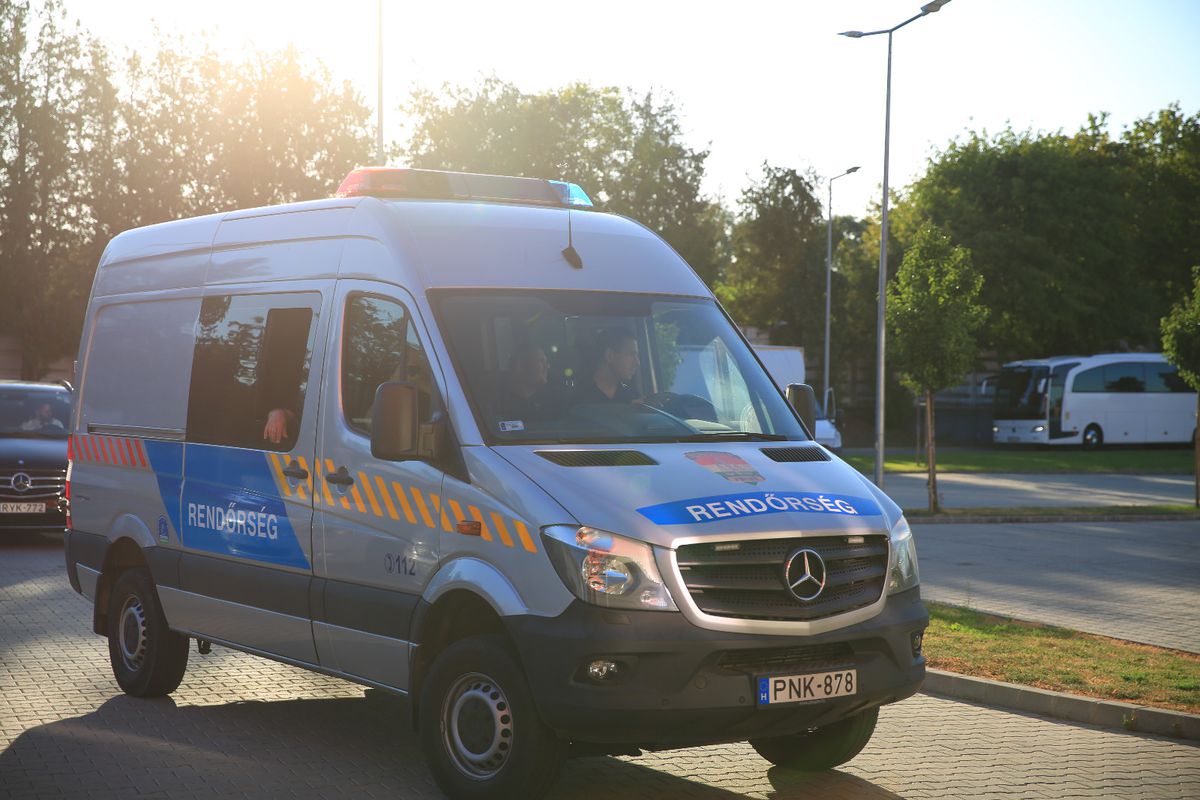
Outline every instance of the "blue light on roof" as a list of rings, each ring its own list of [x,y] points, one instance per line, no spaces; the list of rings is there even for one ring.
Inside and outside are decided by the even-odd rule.
[[[579,185],[563,181],[550,180],[546,182],[558,193],[563,205],[574,207],[591,208],[595,205],[586,193]]]

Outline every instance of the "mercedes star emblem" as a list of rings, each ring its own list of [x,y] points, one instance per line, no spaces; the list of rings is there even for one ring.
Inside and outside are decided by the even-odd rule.
[[[25,492],[31,489],[33,485],[32,478],[26,473],[22,472],[17,472],[12,477],[10,482],[13,489],[17,492]]]
[[[821,556],[812,549],[802,548],[793,552],[786,562],[784,568],[784,583],[795,598],[802,602],[809,602],[820,596],[826,584],[826,566]]]

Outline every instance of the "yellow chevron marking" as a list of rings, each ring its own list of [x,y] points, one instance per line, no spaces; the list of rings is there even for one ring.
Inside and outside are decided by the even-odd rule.
[[[313,476],[311,471],[310,471],[305,457],[299,456],[297,459],[299,466],[308,473],[308,477],[305,480],[304,486],[313,496],[314,504],[317,500],[317,496],[313,490]]]
[[[380,496],[382,497],[386,508],[389,515],[392,520],[398,520],[399,518],[395,507],[382,477],[376,475],[375,478]]]
[[[405,517],[409,523],[415,525],[417,521],[415,516],[406,496],[404,487],[398,483],[393,481],[392,485]]]
[[[434,528],[435,525],[431,517],[421,492],[417,487],[409,487],[422,519],[427,527]]]
[[[291,497],[292,491],[287,482],[286,477],[282,473],[282,465],[278,454],[274,452],[269,452],[269,458],[277,484],[285,497]]]
[[[362,513],[366,513],[366,507],[359,491],[357,483],[351,485],[349,493],[353,499],[358,512]]]
[[[453,529],[450,523],[444,508],[441,503],[441,498],[436,494],[430,492],[429,494],[433,504],[434,512],[439,513],[442,529],[450,533]]]
[[[314,459],[314,486],[319,485],[322,490],[322,494],[325,504],[331,507],[335,505],[334,501],[327,483],[325,482],[322,470],[323,468],[320,459]],[[314,497],[316,492],[314,487]]]
[[[491,515],[493,523],[500,538],[511,546],[512,541],[503,518],[499,513],[492,511]]]
[[[469,504],[468,511],[472,518],[480,523],[481,537],[486,541],[492,541],[492,537],[487,524],[479,508]]]
[[[374,495],[372,490],[370,481],[361,470],[358,474],[361,483],[363,487],[363,491],[371,507],[374,514],[378,517],[382,517],[382,510]]]
[[[520,520],[514,518],[514,524],[523,546],[528,552],[537,553],[536,547],[525,524]]]
[[[339,498],[344,509],[349,511],[350,507],[349,499],[345,493],[341,493]],[[337,471],[333,463],[332,459],[326,459],[326,474],[334,473]],[[361,507],[361,499],[358,500],[360,506]],[[360,508],[361,511],[366,509]]]

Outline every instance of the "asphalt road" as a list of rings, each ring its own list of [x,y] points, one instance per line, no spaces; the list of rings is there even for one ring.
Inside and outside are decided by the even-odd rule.
[[[1194,483],[1191,475],[949,473],[937,475],[941,505],[951,508],[982,507],[1061,507],[1190,504],[1194,502]],[[923,509],[928,507],[927,476],[923,473],[887,473],[884,482],[884,491],[904,509]]]
[[[1125,639],[1200,653],[1200,521],[1188,521],[914,525],[924,598]]]
[[[0,797],[158,798],[265,797],[439,797],[411,730],[403,724],[404,702],[348,683],[220,648],[207,656],[194,655],[181,688],[169,699],[149,701],[122,696],[110,676],[105,641],[91,634],[89,605],[66,585],[60,547],[0,544]],[[884,709],[874,738],[861,755],[838,771],[812,775],[772,768],[743,743],[650,754],[635,758],[589,758],[569,761],[551,797],[605,800],[766,798],[806,800],[817,798],[949,798],[1200,797],[1200,747],[1164,738],[1110,731],[920,695]]]

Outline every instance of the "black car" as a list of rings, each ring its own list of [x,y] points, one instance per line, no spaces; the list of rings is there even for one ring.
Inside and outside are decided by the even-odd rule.
[[[62,531],[65,526],[65,514],[61,506],[68,462],[68,429],[71,411],[71,390],[64,384],[0,381],[0,534],[18,531]]]

